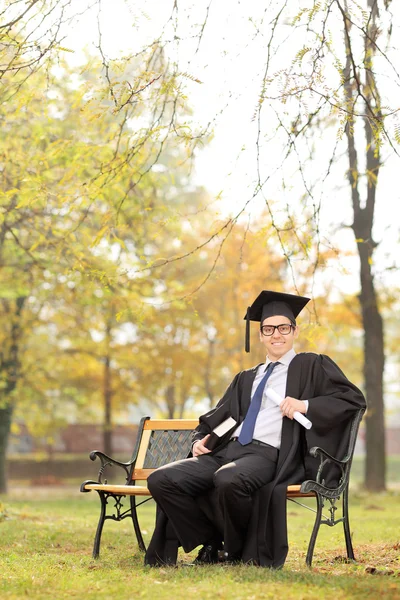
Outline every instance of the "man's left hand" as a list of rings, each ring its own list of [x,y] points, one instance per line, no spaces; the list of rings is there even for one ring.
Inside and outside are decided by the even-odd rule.
[[[293,415],[295,411],[305,414],[306,412],[306,406],[304,402],[300,400],[287,396],[280,405],[280,408],[283,415],[293,420]]]

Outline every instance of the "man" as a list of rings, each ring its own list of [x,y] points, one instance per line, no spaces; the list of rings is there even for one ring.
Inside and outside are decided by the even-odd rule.
[[[246,350],[249,350],[249,320],[260,321],[260,340],[267,352],[266,363],[237,374],[216,407],[201,417],[193,438],[192,457],[158,469],[148,478],[148,486],[157,504],[156,528],[145,558],[145,563],[151,565],[175,563],[179,544],[188,552],[203,544],[195,563],[217,563],[222,542],[226,560],[233,562],[242,561],[277,568],[284,564],[288,550],[286,524],[286,485],[315,477],[317,460],[307,455],[312,446],[321,446],[332,455],[341,457],[345,453],[348,430],[354,412],[366,406],[363,395],[345,376],[336,364],[328,357],[311,353],[295,353],[293,346],[299,332],[295,318],[308,302],[308,298],[263,290],[249,309],[246,316]],[[292,418],[296,410],[312,421],[312,428],[308,431]],[[232,418],[234,425],[221,437],[215,436],[214,429]],[[266,396],[271,388],[283,398],[279,406]],[[326,472],[327,485],[334,480],[337,473]]]

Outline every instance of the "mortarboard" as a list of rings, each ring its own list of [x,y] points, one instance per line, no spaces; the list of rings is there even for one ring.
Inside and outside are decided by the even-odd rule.
[[[264,319],[273,316],[281,315],[288,317],[295,325],[297,316],[309,301],[309,298],[296,295],[264,290],[259,295],[250,307],[248,307],[246,315],[244,318],[246,321],[246,329],[245,348],[246,352],[250,352],[250,320],[262,323]]]

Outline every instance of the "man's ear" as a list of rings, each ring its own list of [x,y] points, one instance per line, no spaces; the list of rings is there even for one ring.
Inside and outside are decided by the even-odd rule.
[[[293,331],[293,335],[294,339],[297,339],[299,335],[300,331],[300,330],[299,326],[296,326]]]

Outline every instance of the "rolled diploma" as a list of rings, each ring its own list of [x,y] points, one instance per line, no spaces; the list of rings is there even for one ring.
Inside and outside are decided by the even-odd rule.
[[[293,412],[293,418],[296,420],[307,429],[310,429],[312,426],[312,422],[308,419],[301,413],[298,411]],[[283,400],[273,389],[267,387],[266,393],[267,397],[271,400],[279,406]]]

